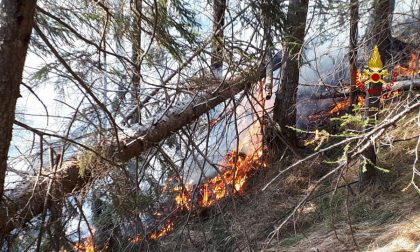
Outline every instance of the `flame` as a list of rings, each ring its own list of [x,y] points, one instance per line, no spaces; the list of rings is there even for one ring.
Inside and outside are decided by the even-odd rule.
[[[142,236],[138,235],[137,235],[133,237],[129,237],[128,240],[130,242],[133,244],[137,244],[136,245],[141,243],[143,240]]]
[[[263,94],[263,90],[261,86],[256,98],[258,102],[252,107],[237,107],[237,114],[242,114],[247,111],[252,111],[255,109],[253,116],[255,120],[250,124],[249,120],[243,120],[239,123],[239,127],[245,131],[239,135],[239,139],[238,148],[227,154],[225,158],[219,166],[224,168],[217,176],[211,179],[206,183],[194,187],[191,183],[184,186],[175,188],[176,195],[175,200],[176,204],[180,209],[189,210],[193,207],[198,207],[205,208],[213,206],[220,200],[232,194],[243,192],[247,180],[252,176],[252,172],[261,167],[265,167],[265,163],[262,159],[263,153],[263,141],[262,132],[263,126],[261,120],[263,117],[265,100]]]
[[[393,84],[397,79],[397,77],[409,77],[413,76],[420,75],[420,59],[418,53],[412,53],[411,58],[409,62],[407,68],[400,65],[395,66],[393,72],[393,78],[391,82],[386,86],[384,90],[390,90]],[[336,115],[340,112],[346,110],[350,105],[350,101],[351,100],[347,99],[342,101],[335,104],[328,112],[317,115],[311,115],[310,118],[312,120],[318,120],[326,116]],[[381,66],[380,56],[377,52],[376,46],[372,57],[369,62],[369,68],[377,68]],[[365,91],[366,87],[364,82],[368,80],[360,72],[356,72],[356,85],[360,90]],[[384,93],[381,97],[381,100],[388,99],[401,95],[403,93],[400,91],[392,91]],[[365,98],[363,95],[359,95],[357,104],[360,106],[364,106],[365,102]]]
[[[167,225],[158,231],[152,233],[150,237],[152,240],[156,240],[162,237],[167,235],[169,233],[174,230],[174,226],[173,222],[169,222]]]
[[[194,190],[193,186],[186,186],[185,190],[178,187],[174,190],[177,194],[175,200],[178,207],[190,211],[194,192],[196,189],[199,198],[193,203],[200,207],[205,208],[215,205],[220,200],[233,193],[243,192],[244,186],[251,175],[251,172],[259,167],[263,167],[263,161],[260,160],[263,152],[261,150],[255,152],[252,156],[234,151],[228,154],[223,163],[225,170],[220,174]]]
[[[404,77],[408,77],[415,76],[420,74],[420,59],[418,54],[416,53],[412,53],[411,56],[411,58],[409,62],[407,67],[404,67],[400,65],[395,66],[394,71],[400,76]]]
[[[76,243],[73,247],[74,251],[79,252],[95,252],[95,244],[94,239],[93,237],[96,231],[95,229],[92,229],[91,235],[88,236],[85,241],[80,243]]]
[[[265,101],[263,93],[263,88],[261,85],[254,105],[245,106],[236,108],[236,113],[240,115],[250,111],[255,111],[252,115],[254,120],[250,124],[249,119],[242,120],[237,127],[244,132],[240,134],[237,149],[229,152],[219,166],[223,168],[217,176],[202,184],[196,185],[191,181],[182,186],[174,187],[175,201],[178,210],[190,210],[198,208],[207,208],[213,206],[220,200],[230,195],[243,192],[247,181],[253,175],[253,171],[266,166],[266,162],[263,158],[263,120]],[[174,230],[174,223],[170,221],[167,225],[158,231],[153,232],[150,236],[150,240],[155,240],[165,236]],[[131,242],[137,242],[137,240],[132,239]],[[211,121],[212,124],[217,122]],[[142,242],[140,237],[139,242]]]
[[[332,114],[337,114],[342,111],[347,109],[350,105],[351,102],[350,99],[346,99],[342,101],[337,103],[336,104],[327,114],[334,115]]]
[[[383,63],[382,63],[380,54],[377,46],[375,45],[373,54],[372,55],[370,59],[368,64],[369,68],[375,70],[379,70],[383,68]]]
[[[227,154],[225,159],[218,165],[223,168],[219,174],[205,183],[195,186],[191,180],[183,186],[179,186],[173,189],[177,210],[190,210],[200,208],[207,208],[213,206],[222,199],[230,195],[243,192],[245,188],[246,183],[256,170],[266,166],[266,162],[263,158],[263,123],[262,121],[265,102],[262,86],[257,97],[257,105],[253,107],[240,107],[236,108],[236,113],[239,114],[254,110],[253,117],[259,119],[249,125],[249,120],[244,120],[239,123],[239,127],[245,132],[240,134],[238,148]],[[155,231],[148,236],[152,240],[156,240],[167,235],[174,230],[174,224],[171,220],[164,227],[159,230]],[[327,115],[335,115],[342,111],[346,110],[350,105],[350,100],[346,99],[335,104],[327,113]],[[369,63],[369,67],[381,67],[380,57],[375,54],[376,48],[373,55]],[[356,76],[356,84],[360,89],[364,90],[364,80],[359,71]],[[409,69],[419,69],[412,66],[417,66],[418,57],[414,53],[409,65]],[[318,140],[328,139],[328,136],[322,132],[315,131],[315,141]],[[128,240],[134,244],[142,243],[143,239],[141,236],[136,236]],[[364,107],[365,101],[364,94],[357,97],[357,104]],[[391,92],[384,94],[384,98],[388,98],[402,93],[400,92]],[[217,118],[210,122],[211,126],[216,124],[223,118]],[[325,114],[311,116],[311,120],[315,117],[323,118]],[[405,68],[397,66],[402,72]],[[158,212],[154,216],[159,216],[162,214]]]
[[[164,227],[158,230],[151,233],[150,235],[150,239],[152,240],[156,240],[160,238],[165,236],[174,230],[174,223],[171,221],[169,221]],[[144,239],[141,235],[137,235],[133,237],[129,237],[128,240],[130,242],[133,244],[140,244]]]

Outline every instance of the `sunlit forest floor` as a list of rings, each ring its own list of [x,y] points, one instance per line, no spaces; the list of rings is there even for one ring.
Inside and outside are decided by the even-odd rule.
[[[378,150],[378,166],[388,170],[388,173],[381,173],[379,183],[368,188],[360,193],[358,187],[358,165],[348,168],[335,193],[336,179],[332,178],[326,183],[312,196],[307,204],[293,216],[292,220],[275,235],[272,239],[268,239],[274,230],[305,195],[316,180],[336,165],[331,161],[342,155],[343,150],[335,149],[325,153],[317,159],[303,163],[288,173],[283,175],[264,191],[261,190],[277,173],[298,159],[289,156],[280,162],[274,162],[271,166],[255,175],[248,183],[246,193],[223,201],[211,209],[204,210],[199,214],[185,216],[185,224],[188,218],[188,225],[180,225],[175,232],[160,241],[162,250],[173,251],[348,251],[413,251],[420,246],[420,194],[412,187],[406,188],[412,177],[419,131],[418,110],[400,121],[392,130],[388,131],[387,137],[393,139],[392,145],[381,144]],[[314,151],[307,148],[301,150],[303,155],[307,151]],[[393,108],[391,103],[387,108]]]

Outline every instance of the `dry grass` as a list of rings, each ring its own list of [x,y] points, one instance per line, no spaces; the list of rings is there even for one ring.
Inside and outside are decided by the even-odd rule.
[[[349,216],[352,221],[352,233],[345,212],[345,204],[347,193],[341,192],[337,193],[331,206],[329,197],[313,202],[312,207],[316,208],[314,218],[314,224],[300,230],[288,237],[278,240],[271,248],[264,251],[382,251],[420,251],[420,196],[413,188],[402,193],[403,188],[410,182],[413,164],[415,157],[414,151],[419,133],[418,123],[418,112],[409,115],[388,132],[382,143],[388,143],[379,150],[379,165],[391,171],[387,174],[382,175],[386,190],[381,186],[370,189],[361,194],[350,195],[348,199]],[[357,173],[355,167],[346,173],[347,182],[357,178]]]
[[[379,165],[391,171],[382,178],[386,186],[372,187],[359,194],[357,190],[357,185],[353,185],[354,195],[344,187],[339,189],[331,201],[331,192],[309,201],[304,207],[280,233],[278,238],[267,244],[267,237],[273,230],[304,196],[310,186],[333,166],[323,162],[328,159],[333,160],[341,156],[341,150],[326,154],[317,160],[304,163],[292,170],[289,174],[285,174],[264,191],[260,190],[279,172],[294,160],[273,165],[267,170],[259,172],[249,183],[245,194],[222,201],[219,205],[198,215],[189,216],[188,225],[177,229],[175,233],[164,239],[170,251],[355,251],[413,251],[420,242],[420,197],[412,188],[404,192],[400,191],[410,182],[415,147],[419,130],[416,119],[417,113],[412,113],[394,127],[382,141],[383,145],[379,150]],[[346,182],[358,180],[358,168],[356,164],[345,173]],[[334,183],[326,183],[316,195],[330,191],[333,187]],[[352,224],[352,233],[348,222],[350,217]],[[346,214],[346,201],[349,214],[349,218]],[[388,144],[396,140],[392,145]]]

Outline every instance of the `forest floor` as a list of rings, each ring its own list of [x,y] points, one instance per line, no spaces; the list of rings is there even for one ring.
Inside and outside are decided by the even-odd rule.
[[[358,164],[348,168],[338,190],[333,193],[336,182],[334,177],[324,184],[281,230],[269,239],[273,231],[294,208],[305,195],[310,187],[328,170],[337,165],[327,161],[335,160],[342,155],[342,149],[336,149],[326,153],[316,159],[303,163],[278,179],[265,190],[261,190],[276,174],[298,159],[289,157],[256,174],[248,184],[246,193],[226,200],[213,208],[205,210],[201,214],[188,216],[190,224],[180,227],[172,234],[162,240],[163,250],[176,251],[383,251],[420,251],[420,194],[412,186],[404,190],[411,181],[417,149],[419,130],[419,111],[415,111],[401,120],[385,135],[393,144],[382,144],[378,151],[378,166],[389,170],[389,173],[381,173],[379,184],[358,192]],[[416,184],[420,183],[417,175]]]

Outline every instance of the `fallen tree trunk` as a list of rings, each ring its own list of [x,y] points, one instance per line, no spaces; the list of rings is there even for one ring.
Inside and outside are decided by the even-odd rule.
[[[47,197],[48,185],[49,180],[52,178],[53,174],[48,174],[44,173],[38,177],[21,183],[11,190],[7,190],[5,194],[6,196],[0,205],[0,243],[16,228],[22,227],[43,212],[45,197]],[[66,161],[56,175],[57,181],[53,190],[53,191],[61,193],[54,196],[60,196],[60,200],[64,199],[64,197],[86,185],[90,178],[88,175],[81,177],[79,173],[79,165],[77,160]]]
[[[350,92],[347,88],[343,91],[339,91],[340,87],[336,87],[338,88],[330,92],[325,92],[317,93],[313,94],[305,98],[316,99],[320,99],[339,98],[346,98],[350,96]],[[403,80],[395,82],[391,89],[392,91],[403,90],[409,90],[411,89],[416,90],[420,89],[420,79],[414,79],[412,80]]]
[[[394,86],[393,84],[392,90],[409,90],[411,89],[416,90],[420,89],[420,79],[414,79],[412,80],[406,80],[395,82]]]
[[[211,93],[197,95],[186,104],[176,105],[169,109],[149,125],[145,129],[135,133],[134,136],[128,137],[121,139],[119,144],[110,143],[107,148],[114,161],[127,161],[131,158],[141,154],[144,151],[168,137],[186,125],[197,119],[204,114],[222,102],[236,95],[258,80],[258,74],[249,74],[225,81],[220,85],[218,89]],[[47,194],[47,187],[48,181],[54,176],[42,176],[42,180],[33,179],[23,182],[14,189],[7,191],[8,198],[0,203],[0,238],[2,242],[15,228],[21,227],[43,212],[44,200]],[[61,199],[85,186],[90,181],[90,176],[86,175],[82,177],[79,175],[80,165],[76,159],[71,161],[66,161],[55,175],[56,180],[54,182],[55,188],[51,191],[59,192],[53,198]],[[220,84],[218,80],[209,80],[211,81]]]
[[[119,152],[116,153],[115,158],[121,161],[127,161],[131,158],[141,153],[147,149],[163,140],[189,123],[227,99],[232,97],[236,94],[245,89],[249,85],[256,82],[257,78],[250,76],[243,77],[240,77],[224,83],[224,88],[220,88],[215,92],[208,94],[196,96],[192,100],[187,102],[184,106],[175,106],[162,115],[159,115],[159,120],[151,125],[148,126],[147,129],[139,132],[133,137],[124,140],[126,143]]]

